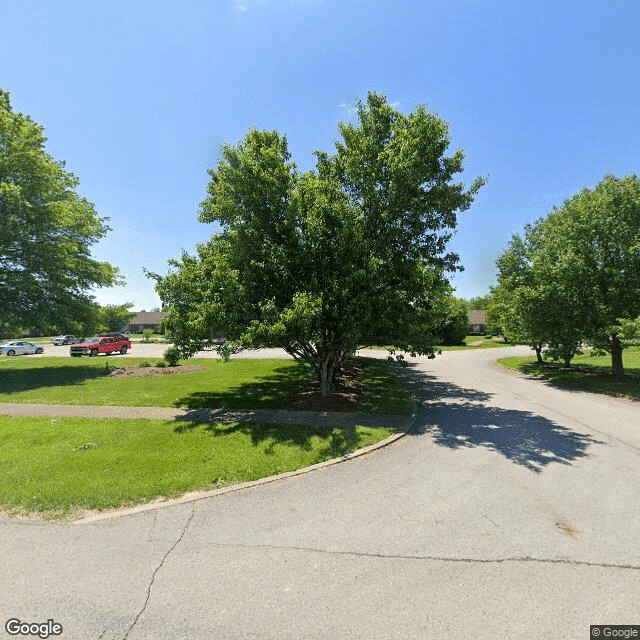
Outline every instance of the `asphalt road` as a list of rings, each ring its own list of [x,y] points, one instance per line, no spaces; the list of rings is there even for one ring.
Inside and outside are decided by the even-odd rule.
[[[1,519],[2,623],[12,616],[31,623],[52,619],[63,625],[62,639],[313,639],[589,638],[589,624],[640,624],[640,403],[556,388],[497,367],[493,362],[499,356],[523,351],[519,349],[449,352],[434,361],[416,359],[404,374],[423,403],[416,433],[372,454],[300,476],[216,497],[98,521],[67,524]]]
[[[142,343],[134,342],[131,349],[124,355],[117,353],[108,357],[162,358],[165,350],[172,345],[165,343]],[[281,349],[273,348],[263,348],[261,349],[248,349],[238,354],[234,354],[231,358],[291,358],[288,354]],[[49,344],[44,346],[44,356],[49,356],[70,357],[70,346],[58,346]],[[220,357],[215,350],[209,349],[197,353],[194,357],[203,358],[216,358]],[[41,355],[32,355],[23,357],[36,358],[43,357]],[[101,355],[97,357],[103,358],[107,356]],[[378,351],[377,353],[388,353]]]

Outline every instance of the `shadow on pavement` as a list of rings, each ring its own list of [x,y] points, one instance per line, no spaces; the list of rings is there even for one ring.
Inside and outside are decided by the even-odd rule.
[[[427,402],[444,398],[477,402],[487,401],[494,395],[473,389],[467,389],[448,382],[439,380],[436,376],[416,369],[416,363],[411,363],[397,369],[401,379],[403,387],[420,402]]]
[[[536,473],[540,473],[548,464],[555,463],[569,465],[572,461],[588,456],[587,450],[590,445],[603,443],[587,434],[578,433],[531,412],[492,407],[484,405],[493,394],[462,388],[452,383],[438,380],[434,376],[415,370],[402,373],[406,388],[413,389],[422,405],[421,416],[414,434],[429,434],[437,444],[453,449],[483,447],[499,453],[508,459]]]

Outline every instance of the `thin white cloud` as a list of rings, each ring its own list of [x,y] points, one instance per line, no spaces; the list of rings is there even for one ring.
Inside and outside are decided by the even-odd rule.
[[[232,5],[235,10],[242,13],[245,13],[249,11],[249,9],[255,6],[259,3],[259,0],[232,0]]]
[[[283,4],[285,0],[230,0],[233,6],[238,12],[245,13],[259,6],[267,4]],[[289,6],[304,5],[310,4],[313,0],[288,0],[286,2]]]

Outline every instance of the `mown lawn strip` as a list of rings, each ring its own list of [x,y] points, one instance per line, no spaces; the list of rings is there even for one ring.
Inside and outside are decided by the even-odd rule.
[[[498,359],[498,363],[512,369],[553,381],[579,385],[594,392],[603,392],[623,395],[640,399],[640,348],[631,348],[624,351],[623,356],[625,372],[629,379],[625,381],[614,380],[611,374],[611,356],[594,356],[589,353],[575,357],[570,368],[549,364],[537,365],[535,356],[514,357]]]
[[[118,377],[106,377],[105,366],[136,366],[144,359],[111,357],[107,358],[4,358],[0,359],[0,402],[120,406],[155,406],[189,408],[216,408],[236,410],[269,409],[285,409],[289,398],[305,385],[313,374],[310,369],[297,365],[293,360],[269,359],[236,359],[226,363],[215,359],[192,359],[187,362],[205,367],[203,371],[138,378]],[[410,414],[410,398],[399,385],[395,374],[385,361],[359,357],[363,370],[364,404],[368,412],[406,415]]]
[[[194,489],[211,489],[261,478],[297,469],[347,454],[392,435],[389,428],[297,426],[259,423],[208,423],[173,420],[24,417],[0,416],[0,505],[8,511],[47,512],[53,515],[63,515],[74,508],[101,509],[144,502],[160,496],[174,496]]]

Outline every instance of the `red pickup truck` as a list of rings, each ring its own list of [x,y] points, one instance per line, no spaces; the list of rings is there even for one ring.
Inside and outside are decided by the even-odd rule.
[[[130,340],[124,336],[119,334],[114,334],[110,335],[102,335],[89,339],[84,342],[70,346],[70,356],[79,357],[83,355],[93,356],[97,356],[101,353],[108,355],[116,352],[125,355],[132,345]]]

